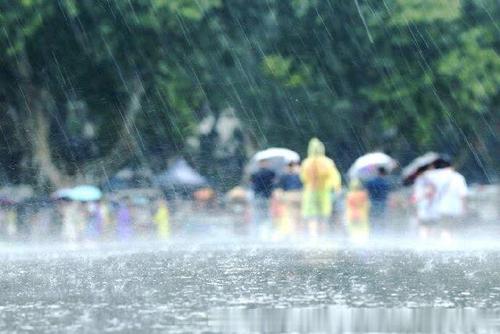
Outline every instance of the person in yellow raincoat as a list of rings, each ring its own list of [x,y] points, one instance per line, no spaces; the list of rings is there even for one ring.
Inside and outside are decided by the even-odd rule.
[[[332,213],[332,200],[331,196],[333,191],[338,192],[341,187],[341,178],[340,174],[332,160],[325,156],[325,146],[317,137],[310,140],[308,147],[308,157],[303,161],[301,169],[301,179],[303,183],[302,210],[302,215],[308,224],[309,232],[312,236],[318,235],[318,224],[322,230],[327,228],[328,219]]]
[[[346,223],[347,231],[351,240],[355,242],[363,242],[368,241],[370,229],[368,216],[369,218],[370,203],[367,191],[362,186],[361,182],[354,178],[350,183],[348,192],[346,198]]]
[[[170,235],[169,211],[167,204],[165,200],[160,199],[157,203],[157,209],[153,218],[155,224],[157,229],[157,235],[159,239],[168,239]]]

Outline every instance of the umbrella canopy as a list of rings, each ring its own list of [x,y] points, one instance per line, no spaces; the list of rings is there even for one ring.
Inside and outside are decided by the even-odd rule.
[[[386,154],[381,152],[373,152],[364,155],[358,158],[350,168],[348,172],[349,179],[353,179],[357,178],[362,179],[366,179],[372,177],[376,175],[379,168],[384,167],[389,173],[397,166],[397,162],[392,158]]]
[[[431,165],[435,162],[444,157],[436,152],[427,152],[427,153],[414,159],[413,161],[402,170],[402,177],[404,185],[411,185],[419,175],[427,169]]]
[[[11,206],[15,204],[16,204],[16,202],[10,199],[2,197],[0,197],[0,206]]]
[[[277,158],[282,159],[288,162],[296,161],[300,161],[300,157],[298,153],[289,149],[283,148],[270,148],[265,150],[257,152],[254,156],[255,161],[259,161],[273,159]]]
[[[98,200],[102,198],[102,193],[100,189],[94,186],[88,185],[81,185],[73,188],[71,193],[72,197],[71,199],[72,199],[76,201],[94,201]]]
[[[269,164],[269,167],[277,172],[281,172],[288,163],[293,162],[300,162],[300,157],[298,153],[289,149],[283,148],[270,148],[265,150],[257,152],[252,158],[248,166],[247,167],[248,173],[253,173],[258,169],[260,161],[267,160]]]
[[[102,193],[100,189],[94,186],[88,185],[81,185],[73,188],[64,188],[59,190],[54,193],[52,197],[59,199],[66,198],[75,201],[87,202],[88,201],[94,201],[98,200],[102,198]]]

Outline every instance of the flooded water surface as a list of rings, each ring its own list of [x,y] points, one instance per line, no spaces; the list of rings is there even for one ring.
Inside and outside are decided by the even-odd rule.
[[[122,246],[107,250],[97,249],[82,251],[54,250],[32,251],[28,254],[6,251],[0,265],[0,332],[228,332],[300,332],[361,333],[366,332],[389,333],[492,333],[500,330],[500,252],[495,250],[466,252],[404,249],[356,249],[327,247],[279,245],[198,246],[180,245],[157,248],[147,247],[133,252]]]

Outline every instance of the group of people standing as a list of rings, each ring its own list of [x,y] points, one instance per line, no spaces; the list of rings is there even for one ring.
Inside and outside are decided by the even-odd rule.
[[[87,202],[83,202],[62,200],[57,203],[56,214],[56,218],[59,222],[62,239],[67,242],[90,241],[96,241],[106,239],[111,239],[120,241],[124,241],[143,236],[151,237],[152,236],[162,239],[168,238],[170,233],[169,215],[169,211],[165,200],[159,199],[144,203],[138,204],[133,203],[130,199],[125,198],[118,201],[110,201],[104,200]]]
[[[341,176],[333,160],[325,156],[325,146],[320,140],[314,138],[309,141],[307,158],[300,163],[292,160],[281,172],[271,168],[270,161],[264,159],[259,162],[259,168],[250,175],[250,183],[254,195],[253,200],[251,226],[253,231],[272,230],[282,235],[303,234],[311,236],[324,235],[340,227],[354,240],[367,240],[370,235],[384,235],[390,230],[387,209],[390,194],[395,187],[386,168],[379,166],[372,177],[367,179],[351,178],[345,193],[342,189]],[[438,159],[423,170],[416,178],[411,204],[415,207],[419,225],[420,235],[424,236],[445,231],[449,222],[464,216],[467,187],[464,177],[453,169],[448,161]],[[334,211],[334,206],[340,209]]]
[[[56,240],[72,243],[104,241],[126,241],[145,237],[150,238],[167,239],[170,235],[171,226],[169,209],[166,200],[159,198],[154,199],[132,198],[103,199],[92,201],[77,201],[62,198],[34,205],[25,205],[21,206],[7,205],[0,206],[0,241],[7,240],[39,241]]]
[[[332,218],[334,199],[341,191],[342,182],[341,175],[332,159],[328,158],[325,153],[325,146],[319,139],[314,138],[309,141],[307,158],[300,164],[296,161],[290,162],[281,174],[270,168],[268,160],[260,160],[258,169],[249,177],[254,195],[253,216],[252,222],[253,226],[257,230],[262,227],[269,230],[272,223],[281,234],[303,233],[314,236],[326,234],[332,227]],[[376,219],[382,219],[385,208],[390,186],[385,177],[385,171],[381,169],[379,176],[363,184],[357,180],[352,181],[346,203],[347,208],[346,215],[349,224],[368,228],[368,219],[371,202],[372,216]]]

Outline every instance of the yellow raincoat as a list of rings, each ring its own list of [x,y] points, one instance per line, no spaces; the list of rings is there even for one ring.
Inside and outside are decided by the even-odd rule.
[[[301,178],[304,186],[302,202],[302,214],[304,218],[328,218],[332,212],[332,202],[331,197],[332,191],[339,191],[341,187],[341,177],[333,161],[325,156],[325,148],[323,143],[316,138],[310,140],[308,148],[308,156],[303,162],[301,168]]]

